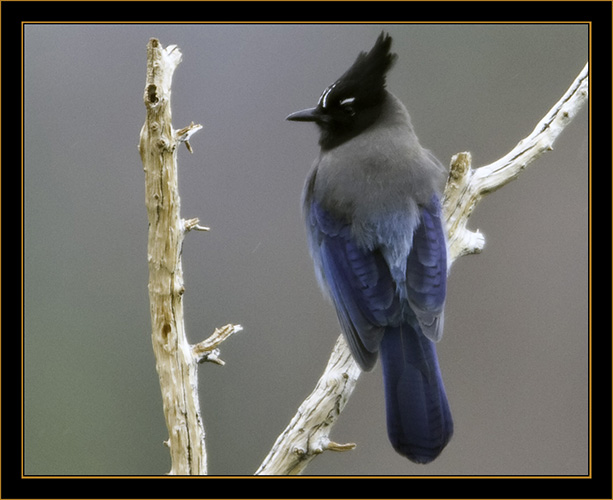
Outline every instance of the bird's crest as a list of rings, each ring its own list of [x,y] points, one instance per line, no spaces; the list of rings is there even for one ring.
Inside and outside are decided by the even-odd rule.
[[[376,102],[382,97],[386,82],[386,74],[391,68],[397,58],[396,54],[390,52],[392,38],[389,34],[382,32],[369,52],[361,52],[351,67],[334,83],[327,88],[321,96],[318,105],[325,109],[334,96],[349,96],[345,100],[355,99],[357,95],[370,101]]]

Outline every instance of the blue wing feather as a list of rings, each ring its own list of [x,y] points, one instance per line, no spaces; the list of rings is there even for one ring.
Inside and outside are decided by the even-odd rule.
[[[378,244],[365,247],[357,243],[351,221],[323,209],[307,192],[305,205],[311,250],[321,284],[328,292],[334,304],[340,323],[353,355],[363,369],[372,370],[380,350],[383,365],[388,433],[391,443],[398,452],[415,462],[426,463],[437,457],[448,442],[453,432],[453,424],[438,364],[434,340],[439,340],[442,334],[447,268],[447,249],[438,199],[434,197],[429,205],[420,207],[420,216],[410,239],[387,229],[389,220],[381,222],[373,233],[379,236]]]
[[[312,206],[312,213],[318,233],[319,246],[318,251],[322,274],[336,309],[338,317],[353,354],[363,369],[370,370],[374,366],[380,342],[389,318],[398,314],[399,305],[394,293],[394,287],[385,262],[380,252],[365,251],[359,248],[352,239],[349,225],[328,224],[329,218],[315,202]]]
[[[415,231],[412,249],[407,258],[407,292],[409,304],[419,323],[423,334],[431,340],[439,341],[443,332],[444,307],[446,292],[447,270],[447,248],[441,213],[440,204],[437,198],[433,197],[430,205],[421,208],[421,223]]]
[[[416,322],[422,333],[431,340],[438,341],[442,335],[447,272],[447,249],[438,199],[434,197],[429,205],[420,208],[420,220],[412,236],[412,246],[406,249],[406,240],[394,236],[391,231],[379,230],[379,243],[372,250],[360,247],[353,236],[351,223],[326,211],[315,200],[307,199],[306,205],[311,251],[322,287],[326,289],[337,307],[337,312],[342,323],[347,326],[354,323],[347,337],[357,336],[358,343],[348,337],[350,343],[363,346],[370,353],[376,353],[381,337],[380,327],[397,326],[401,321]],[[389,270],[393,267],[387,254],[403,254],[400,273]],[[354,352],[358,359],[368,357],[364,352]],[[363,369],[372,369],[372,363],[368,363]]]

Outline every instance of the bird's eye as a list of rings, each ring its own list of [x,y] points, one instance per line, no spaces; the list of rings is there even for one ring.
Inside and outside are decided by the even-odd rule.
[[[339,103],[343,112],[349,116],[354,116],[355,114],[355,109],[354,107],[355,99],[354,97],[350,97],[339,101]]]

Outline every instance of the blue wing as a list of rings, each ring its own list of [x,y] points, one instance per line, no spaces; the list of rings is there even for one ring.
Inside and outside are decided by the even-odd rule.
[[[420,223],[414,234],[412,248],[407,258],[407,267],[406,272],[408,301],[417,319],[422,332],[429,340],[438,341],[442,338],[444,318],[444,305],[446,293],[447,269],[447,247],[440,206],[438,198],[433,197],[429,205],[421,208]]]
[[[367,370],[372,368],[376,360],[379,344],[386,327],[399,325],[404,322],[411,323],[429,339],[437,341],[441,338],[443,329],[443,313],[446,290],[447,260],[446,240],[440,215],[440,206],[437,198],[433,197],[431,204],[420,209],[420,219],[410,241],[411,246],[380,224],[379,244],[370,249],[361,247],[353,236],[351,222],[334,216],[308,197],[305,205],[311,250],[320,283],[330,296],[335,306],[342,327],[354,355],[362,367]],[[400,254],[402,258],[400,271],[391,272],[389,253]]]
[[[375,365],[380,342],[386,327],[392,322],[399,323],[401,308],[389,270],[380,250],[362,250],[352,238],[350,224],[334,218],[316,203],[311,203],[310,218],[316,265],[319,264],[318,274],[332,299],[343,331],[354,356],[363,369],[370,370]]]
[[[307,194],[305,206],[311,251],[321,284],[328,292],[335,306],[338,318],[353,355],[364,370],[372,369],[381,350],[385,386],[388,434],[395,450],[417,463],[425,463],[435,459],[450,439],[453,431],[453,424],[440,372],[434,342],[442,336],[447,269],[447,249],[438,199],[434,196],[429,205],[420,208],[420,216],[411,238],[402,238],[392,231],[385,231],[386,223],[377,224],[379,244],[369,248],[360,247],[352,233],[352,221],[335,216],[325,210]],[[390,255],[400,256],[400,265],[390,262]]]

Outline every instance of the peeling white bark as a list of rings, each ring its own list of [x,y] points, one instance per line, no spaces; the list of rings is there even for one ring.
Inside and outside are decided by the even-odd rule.
[[[467,220],[482,197],[502,187],[514,179],[531,163],[544,153],[553,149],[553,143],[587,101],[589,93],[589,72],[587,63],[564,95],[550,110],[527,137],[522,140],[508,153],[497,161],[477,169],[472,169],[470,153],[460,153],[452,158],[449,176],[444,195],[444,212],[447,222],[449,253],[449,266],[459,256],[481,252],[486,241],[479,232],[472,232],[466,229]]]
[[[329,440],[330,429],[342,411],[355,386],[360,373],[360,368],[354,360],[342,335],[337,340],[325,371],[314,390],[301,405],[288,426],[275,443],[255,475],[299,475],[314,457],[326,450],[337,451],[345,451],[355,448],[355,443],[339,444]]]

